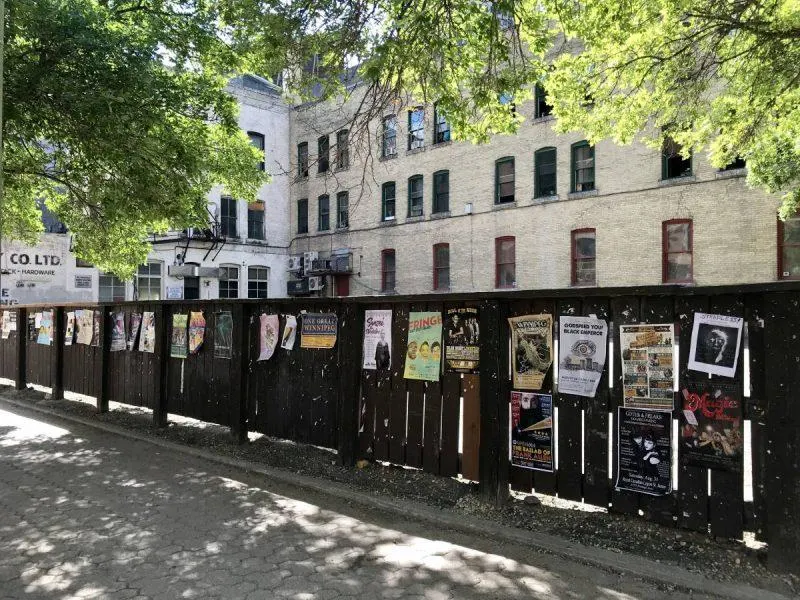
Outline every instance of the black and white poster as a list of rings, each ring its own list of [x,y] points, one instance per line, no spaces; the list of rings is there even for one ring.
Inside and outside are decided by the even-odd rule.
[[[448,370],[452,372],[469,373],[477,373],[479,369],[479,353],[480,329],[478,308],[455,308],[447,310],[445,328],[445,357]]]
[[[735,472],[741,472],[743,457],[743,440],[742,395],[738,384],[705,379],[690,382],[681,390],[682,398],[680,449],[679,455],[683,464],[711,469]]]
[[[618,446],[618,462],[616,488],[656,496],[666,495],[671,492],[671,446],[672,424],[671,412],[654,410],[619,407],[617,424]]]
[[[688,368],[692,370],[729,377],[735,377],[741,340],[743,321],[741,317],[700,313],[695,313],[692,333]]]
[[[392,341],[391,334],[392,310],[365,310],[363,346],[363,368],[370,370],[387,370],[391,368],[391,347]]]
[[[577,317],[561,315],[560,320],[558,392],[594,398],[606,361],[608,325],[605,320],[589,317]]]
[[[511,392],[511,459],[512,465],[527,469],[552,472],[554,468],[552,400],[552,395],[523,392]]]

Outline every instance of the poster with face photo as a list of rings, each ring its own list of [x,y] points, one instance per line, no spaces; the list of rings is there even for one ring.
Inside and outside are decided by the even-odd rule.
[[[479,369],[480,339],[479,314],[478,308],[456,308],[447,310],[445,333],[445,359],[449,371],[464,373],[477,373]]]
[[[540,390],[547,372],[553,362],[553,334],[552,329],[553,319],[551,314],[538,314],[509,318],[512,339],[511,360],[513,367],[513,387],[518,389],[533,390]]]
[[[112,313],[112,321],[111,342],[110,351],[123,351],[126,347],[125,313],[121,311],[120,312]]]
[[[440,312],[410,312],[409,320],[408,342],[405,363],[404,378],[416,380],[438,381],[441,367],[441,351],[442,317]]]
[[[552,472],[554,468],[552,402],[552,395],[513,391],[511,395],[511,441],[512,465],[527,469]]]
[[[75,332],[75,311],[70,311],[66,313],[66,324],[64,342],[65,345],[72,345],[74,340]]]
[[[92,335],[91,346],[98,347],[100,346],[101,338],[101,330],[102,314],[100,310],[93,310],[93,328]]]
[[[680,456],[683,463],[692,466],[734,472],[741,472],[743,455],[743,433],[742,402],[740,386],[732,383],[698,379],[690,382],[681,390],[682,398],[680,445]]]
[[[691,341],[688,368],[692,370],[733,378],[735,375],[741,341],[743,319],[739,317],[699,313],[695,313]]]
[[[671,492],[671,450],[672,416],[670,411],[635,409],[619,407],[617,423],[618,449],[618,464],[616,488],[656,496],[665,495]]]
[[[39,315],[37,343],[44,345],[51,345],[53,334],[53,310],[46,310],[36,314]]]
[[[391,347],[392,341],[391,334],[392,310],[366,310],[365,315],[363,345],[363,363],[362,368],[370,370],[387,370],[391,368]]]
[[[133,312],[130,317],[130,324],[127,341],[127,350],[135,350],[136,345],[139,334],[142,321],[142,313]]]

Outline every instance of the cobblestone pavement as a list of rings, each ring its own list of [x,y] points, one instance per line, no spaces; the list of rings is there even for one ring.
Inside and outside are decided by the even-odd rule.
[[[469,599],[473,598],[522,599],[602,598],[615,600],[689,598],[681,593],[661,590],[643,582],[520,547],[500,546],[489,540],[440,531],[347,506],[329,497],[319,498],[297,489],[267,489],[263,480],[195,458],[171,454],[159,448],[18,409],[0,408],[0,598],[150,598],[157,599],[200,598],[376,599],[383,598]]]

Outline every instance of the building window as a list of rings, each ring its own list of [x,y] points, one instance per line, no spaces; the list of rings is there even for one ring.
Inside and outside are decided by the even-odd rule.
[[[535,89],[535,118],[540,118],[552,115],[552,106],[547,102],[545,90],[541,84],[536,84]]]
[[[342,229],[349,227],[349,195],[346,191],[337,193],[337,228]]]
[[[572,192],[581,192],[595,190],[595,175],[594,170],[595,158],[594,147],[590,145],[587,141],[582,141],[572,145],[572,165],[571,169],[572,175]]]
[[[222,265],[219,270],[219,298],[224,299],[234,299],[239,297],[239,266],[226,266]]]
[[[693,232],[692,221],[687,219],[677,219],[663,222],[662,227],[663,267],[662,279],[664,283],[681,283],[692,282],[693,276]]]
[[[101,273],[99,276],[99,292],[98,301],[102,303],[120,302],[125,301],[125,283],[114,275]]]
[[[327,135],[319,137],[318,142],[318,173],[326,173],[329,169],[329,139]]]
[[[534,195],[536,198],[556,195],[557,191],[556,186],[556,148],[548,147],[536,151],[534,156],[535,168]]]
[[[161,273],[162,269],[161,264],[156,262],[138,266],[136,282],[137,300],[161,300]]]
[[[424,107],[417,107],[408,111],[408,150],[418,149],[424,147]]]
[[[348,130],[342,130],[337,133],[336,152],[336,167],[340,170],[347,169],[349,166],[349,153],[348,138],[349,134]]]
[[[298,173],[298,177],[303,178],[308,177],[309,172],[308,149],[308,145],[307,141],[302,143],[298,144],[297,151]]]
[[[443,213],[449,211],[449,171],[439,171],[433,174],[433,213]]]
[[[223,237],[228,237],[233,238],[237,237],[237,201],[230,197],[221,197],[221,233]]]
[[[330,209],[329,196],[326,194],[318,197],[318,231],[327,231],[330,227]]]
[[[411,217],[423,216],[423,177],[420,175],[416,175],[409,178],[408,183],[408,216]]]
[[[685,159],[681,154],[682,146],[670,138],[665,138],[662,150],[662,180],[684,177],[692,175],[692,158],[690,153]]]
[[[396,272],[396,264],[395,249],[387,249],[382,251],[381,256],[381,292],[394,292],[396,289],[396,280],[395,276]]]
[[[391,115],[383,118],[383,129],[382,152],[382,156],[385,158],[395,156],[397,152],[397,145],[396,141],[397,131],[397,119],[395,115]]]
[[[258,167],[260,171],[265,171],[265,139],[264,135],[256,132],[248,132],[247,134],[249,138],[251,143],[254,147],[260,151],[260,159]]]
[[[433,246],[433,290],[450,290],[450,265],[449,244],[445,243],[441,243]]]
[[[256,201],[248,204],[248,239],[263,240],[264,238],[264,203],[260,201]]]
[[[515,238],[512,236],[500,237],[495,239],[496,253],[496,282],[495,284],[497,288],[510,288],[515,287],[516,283],[515,268]]]
[[[446,117],[441,113],[436,104],[434,104],[434,143],[437,144],[451,141],[450,140],[450,126],[446,119]]]
[[[515,198],[515,172],[514,157],[499,159],[496,163],[495,186],[495,204],[514,202]]]
[[[199,276],[183,276],[183,300],[196,300],[200,298],[200,280]],[[198,263],[190,263],[188,262],[184,265],[196,267],[200,267]]]
[[[383,221],[395,219],[396,215],[395,208],[395,182],[388,182],[382,185],[382,219]]]
[[[269,270],[267,267],[255,266],[250,266],[248,269],[248,298],[264,299],[268,297],[268,290]]]
[[[308,233],[308,199],[300,199],[297,203],[297,207],[298,211],[297,216],[297,233],[300,234]]]
[[[94,266],[93,264],[83,259],[76,257],[76,268],[93,268]]]
[[[746,167],[746,163],[745,159],[737,156],[733,161],[725,166],[721,171],[729,171],[743,169]]]
[[[580,229],[571,231],[571,250],[572,264],[571,281],[572,285],[596,285],[596,233],[594,228]]]
[[[800,213],[797,213],[795,217],[784,220],[778,220],[778,273],[779,279],[800,279]]]

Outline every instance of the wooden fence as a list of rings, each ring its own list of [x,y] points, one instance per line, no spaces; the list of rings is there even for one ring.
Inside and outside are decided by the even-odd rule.
[[[107,410],[109,400],[152,408],[156,425],[163,425],[169,412],[229,426],[237,439],[243,440],[248,430],[336,449],[344,465],[365,457],[418,468],[444,476],[459,475],[479,482],[483,498],[502,504],[510,489],[556,495],[672,526],[738,539],[748,530],[769,544],[769,560],[777,569],[800,571],[800,484],[800,284],[784,283],[723,288],[657,287],[401,297],[250,301],[195,301],[102,305],[102,342],[99,347],[62,344],[67,306],[55,307],[55,342],[48,347],[27,339],[27,315],[41,308],[15,308],[19,330],[0,342],[0,377],[14,380],[18,389],[30,382],[51,388],[57,399],[67,390],[96,397],[99,410]],[[617,408],[623,404],[622,375],[619,358],[619,325],[637,323],[675,323],[680,389],[688,380],[689,339],[695,311],[739,316],[745,319],[745,341],[733,382],[744,397],[744,418],[749,422],[752,498],[745,500],[745,475],[688,466],[677,460],[677,484],[667,496],[648,496],[615,489],[617,447],[613,427]],[[560,393],[551,367],[542,389],[554,395],[557,468],[552,474],[513,467],[509,461],[510,337],[508,317],[542,313],[553,315],[556,339],[560,315],[594,315],[609,322],[609,355],[594,399]],[[461,307],[480,308],[480,374],[443,373],[439,382],[410,381],[402,377],[410,311],[442,311]],[[337,313],[339,324],[337,344],[332,350],[301,349],[299,335],[293,351],[278,350],[269,361],[257,362],[259,314],[299,315],[302,311]],[[155,311],[158,332],[154,354],[131,351],[110,352],[110,314]],[[387,371],[361,370],[364,310],[392,309],[392,368]],[[204,350],[185,359],[168,357],[172,314],[203,310],[207,323]],[[214,318],[219,311],[231,311],[234,323],[232,359],[214,358]],[[676,391],[672,418],[677,419],[681,404]]]

